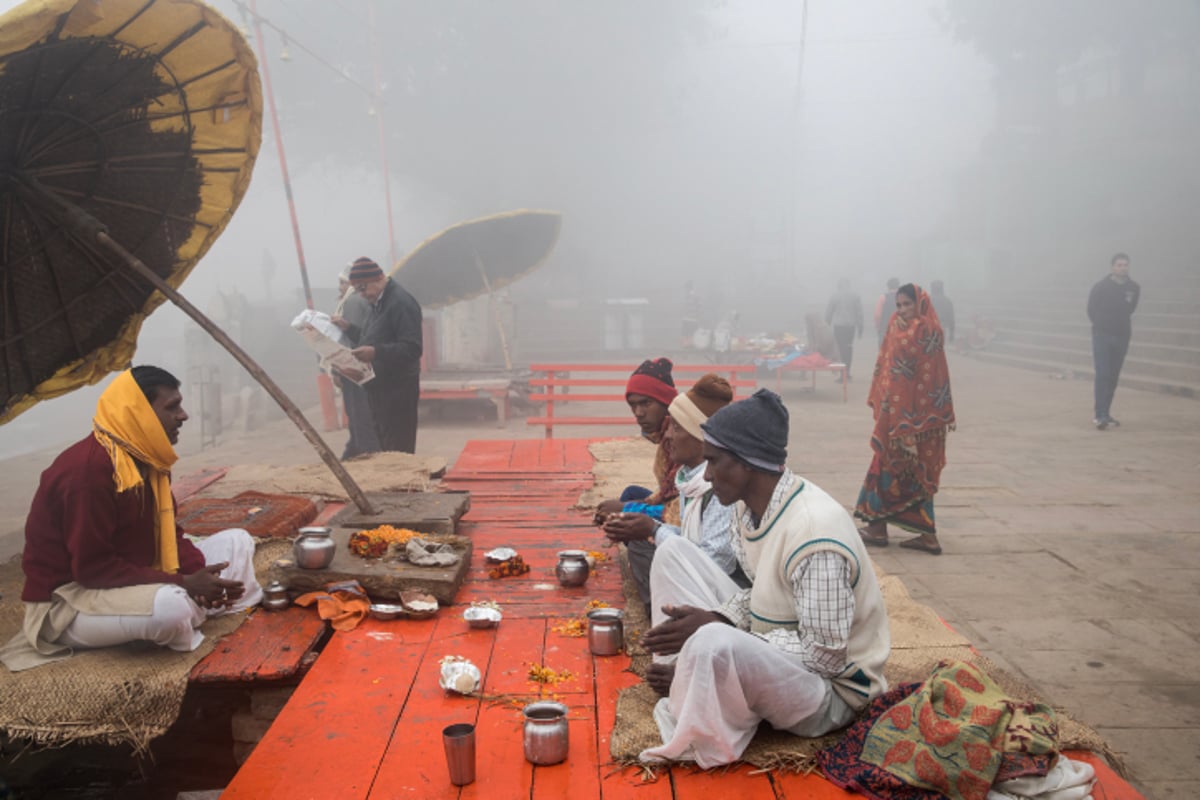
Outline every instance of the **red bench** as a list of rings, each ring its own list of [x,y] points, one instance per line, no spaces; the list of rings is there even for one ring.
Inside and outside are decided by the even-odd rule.
[[[572,425],[617,425],[632,426],[634,422],[626,404],[624,390],[629,376],[638,366],[627,364],[534,364],[529,367],[535,376],[529,382],[531,386],[541,390],[530,395],[529,400],[545,403],[545,415],[526,418],[526,424],[544,426],[546,439],[553,438],[555,426]],[[756,376],[758,368],[752,364],[731,365],[721,364],[677,365],[672,366],[672,374],[680,391],[686,391],[699,376],[709,373],[716,373],[726,378],[733,389],[735,400],[747,396],[759,385]],[[621,416],[555,416],[556,407],[569,402],[619,402],[624,412]],[[617,393],[578,392],[578,390],[617,389]]]

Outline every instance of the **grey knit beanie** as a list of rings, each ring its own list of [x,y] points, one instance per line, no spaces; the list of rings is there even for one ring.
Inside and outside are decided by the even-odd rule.
[[[789,425],[789,414],[779,395],[767,389],[760,389],[750,397],[731,404],[717,411],[701,426],[707,442],[732,452],[744,461],[755,467],[766,471],[780,473],[786,468]]]

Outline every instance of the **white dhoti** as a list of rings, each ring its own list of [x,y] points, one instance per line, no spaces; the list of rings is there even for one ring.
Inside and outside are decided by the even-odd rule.
[[[228,529],[199,541],[196,546],[204,555],[206,564],[229,563],[219,577],[242,582],[245,592],[232,606],[205,610],[190,598],[183,587],[173,584],[152,584],[106,589],[87,589],[72,582],[56,589],[51,602],[27,603],[23,630],[0,648],[0,661],[13,672],[34,667],[70,656],[72,650],[108,647],[135,641],[147,641],[186,653],[199,647],[204,638],[197,628],[210,616],[242,611],[260,603],[263,593],[255,577],[253,562],[255,544],[248,532],[242,529]]]
[[[75,648],[102,648],[134,641],[147,641],[179,651],[192,651],[200,645],[204,637],[197,629],[208,617],[241,611],[258,604],[262,598],[262,591],[255,577],[253,562],[255,543],[245,529],[229,529],[197,541],[196,546],[204,555],[206,564],[229,563],[219,577],[240,582],[244,585],[244,594],[232,606],[204,609],[193,601],[182,586],[161,583],[154,595],[152,612],[148,614],[123,614],[107,615],[80,612],[56,642]]]
[[[711,623],[695,631],[679,653],[669,697],[661,699],[653,712],[665,744],[641,752],[643,761],[692,760],[705,769],[738,761],[763,719],[776,728],[812,738],[850,723],[855,713],[835,694],[829,680],[807,670],[798,656],[785,653],[758,636],[722,623]],[[651,574],[655,625],[666,619],[661,610],[662,605],[689,605],[708,610],[717,609],[739,589],[698,546],[675,536],[658,549]]]

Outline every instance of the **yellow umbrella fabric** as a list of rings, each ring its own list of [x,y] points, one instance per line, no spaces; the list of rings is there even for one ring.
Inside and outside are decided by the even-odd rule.
[[[508,285],[540,266],[549,256],[558,240],[561,227],[561,213],[553,211],[521,209],[464,221],[441,231],[420,244],[393,268],[392,274],[425,308],[435,309],[473,298]]]
[[[93,215],[108,227],[113,238],[141,258],[174,289],[180,285],[224,229],[248,187],[261,136],[261,93],[254,54],[237,28],[216,11],[194,0],[31,0],[0,17],[0,221],[0,350],[0,425],[38,402],[98,381],[131,362],[142,321],[165,299],[147,283],[101,270],[101,260],[87,246],[69,242],[22,202],[22,188],[32,183]]]

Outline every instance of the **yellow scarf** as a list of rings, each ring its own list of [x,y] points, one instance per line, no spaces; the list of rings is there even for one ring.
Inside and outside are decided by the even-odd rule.
[[[144,479],[137,462],[146,465],[156,507],[156,555],[154,568],[174,574],[179,568],[174,509],[170,483],[170,468],[178,458],[161,422],[130,371],[126,369],[107,387],[99,399],[95,416],[93,435],[109,454],[114,466],[114,479],[118,493],[141,487]]]

